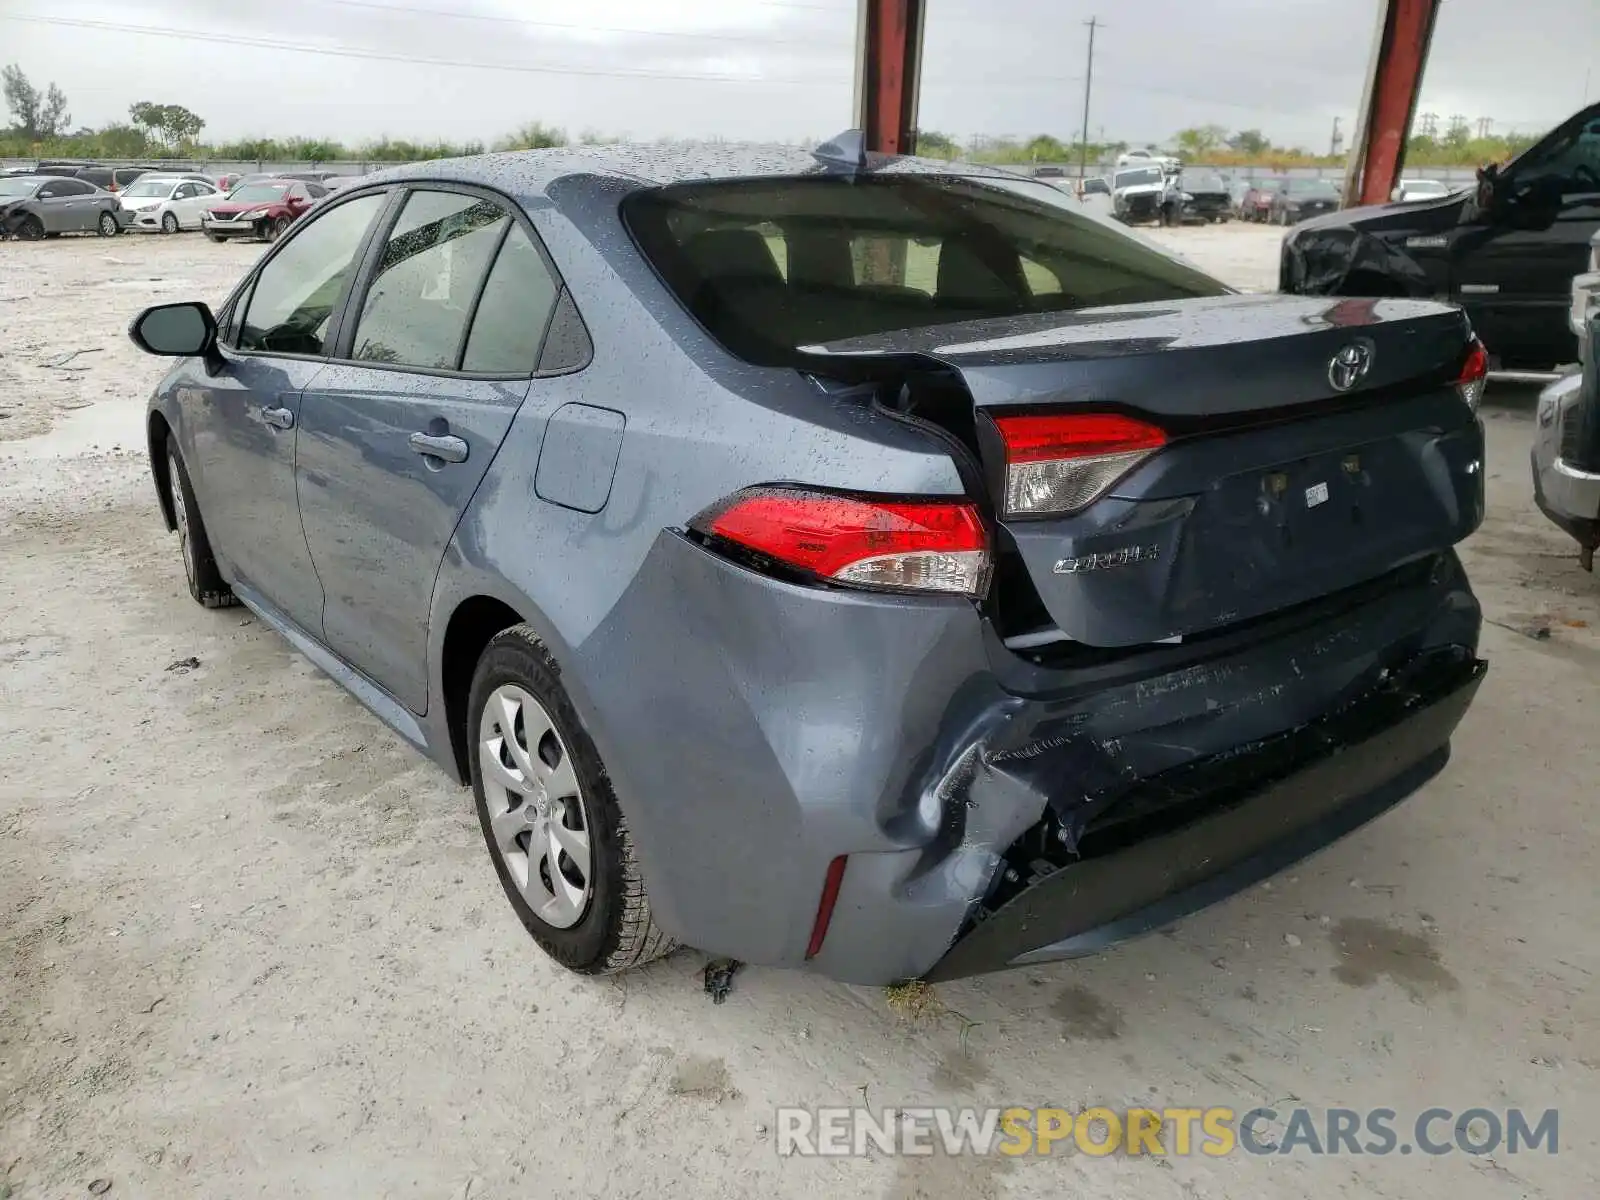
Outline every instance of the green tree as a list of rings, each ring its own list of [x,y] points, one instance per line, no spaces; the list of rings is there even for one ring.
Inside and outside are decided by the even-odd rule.
[[[1249,156],[1260,156],[1269,152],[1272,148],[1270,140],[1258,129],[1240,130],[1227,139],[1227,145],[1235,152]]]
[[[30,142],[45,141],[62,135],[71,123],[66,97],[52,81],[42,95],[31,83],[17,64],[10,64],[0,71],[0,76],[5,102],[15,124],[15,131]]]
[[[507,151],[561,147],[569,144],[565,130],[535,121],[522,125],[511,134],[499,140],[495,145],[496,150]]]
[[[934,130],[918,130],[916,136],[916,154],[935,158],[952,159],[960,156],[961,149],[954,139],[947,135]]]
[[[1213,151],[1223,144],[1227,131],[1218,125],[1211,124],[1203,126],[1187,128],[1179,131],[1175,138],[1177,148],[1183,157],[1190,160],[1201,158]]]
[[[133,123],[147,131],[148,135],[167,148],[176,148],[193,142],[205,125],[204,120],[181,105],[163,105],[141,100],[131,105],[129,111]]]

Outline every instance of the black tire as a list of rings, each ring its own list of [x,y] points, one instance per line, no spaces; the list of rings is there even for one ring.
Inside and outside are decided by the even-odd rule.
[[[208,231],[204,234],[208,240],[214,243],[225,243],[228,239],[226,236],[213,233]]]
[[[280,239],[288,229],[290,222],[288,217],[280,216],[271,222],[267,229],[266,236],[268,241],[274,242]]]
[[[177,234],[180,230],[180,224],[178,219],[174,213],[170,211],[162,215],[161,226],[161,231],[165,234]]]
[[[168,481],[189,591],[197,603],[207,608],[224,608],[240,603],[220,573],[176,440],[169,434],[167,442]]]
[[[553,959],[575,972],[595,975],[615,973],[643,965],[674,950],[677,943],[655,925],[630,832],[598,753],[560,683],[559,669],[528,626],[518,624],[492,638],[477,663],[470,691],[465,731],[475,803],[490,858],[513,910],[539,946]],[[484,711],[495,690],[507,685],[522,689],[542,706],[565,750],[570,753],[591,850],[592,890],[576,923],[561,929],[542,920],[525,899],[494,839],[479,742]]]
[[[108,211],[102,211],[97,221],[97,232],[100,237],[111,237],[117,235],[122,231],[115,215]]]
[[[18,240],[40,240],[46,235],[41,219],[35,215],[29,215],[17,226],[14,235]]]

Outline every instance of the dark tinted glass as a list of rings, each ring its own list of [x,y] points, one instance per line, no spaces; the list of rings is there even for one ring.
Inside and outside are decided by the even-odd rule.
[[[466,371],[493,373],[532,373],[536,367],[539,351],[559,287],[534,245],[520,226],[512,226],[491,270],[474,318],[461,367]]]
[[[588,365],[593,355],[593,344],[569,291],[563,289],[550,322],[539,363],[539,372],[548,373],[576,371]]]
[[[638,244],[682,302],[731,351],[754,362],[790,362],[796,347],[900,329],[1094,306],[1226,294],[1224,285],[1102,222],[1079,214],[1076,200],[1050,185],[1023,179],[879,175],[856,180],[816,177],[686,184],[635,193],[622,203],[624,216]],[[1060,287],[1035,291],[1024,260],[1059,281]]]
[[[473,196],[447,192],[419,191],[410,194],[380,257],[356,327],[352,356],[357,360],[434,369],[455,369],[472,305],[510,218],[499,205]]]

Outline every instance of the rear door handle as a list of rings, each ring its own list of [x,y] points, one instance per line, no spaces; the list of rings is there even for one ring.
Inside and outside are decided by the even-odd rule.
[[[262,418],[267,424],[276,428],[286,430],[292,428],[294,424],[294,415],[291,409],[280,407],[262,409]]]
[[[466,461],[469,451],[468,443],[461,438],[449,435],[434,435],[418,432],[410,435],[409,444],[413,452],[426,456],[436,458],[449,463],[460,463]]]

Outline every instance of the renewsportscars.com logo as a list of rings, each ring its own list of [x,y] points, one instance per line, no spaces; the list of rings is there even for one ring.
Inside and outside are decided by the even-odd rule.
[[[1044,1155],[1073,1152],[1096,1157],[1120,1153],[1127,1156],[1330,1155],[1380,1156],[1559,1152],[1559,1111],[1428,1108],[1403,1121],[1394,1109],[1292,1109],[1208,1107],[1156,1109],[1089,1107],[1076,1112],[1064,1108],[828,1107],[777,1109],[775,1149],[782,1156],[949,1155]]]

